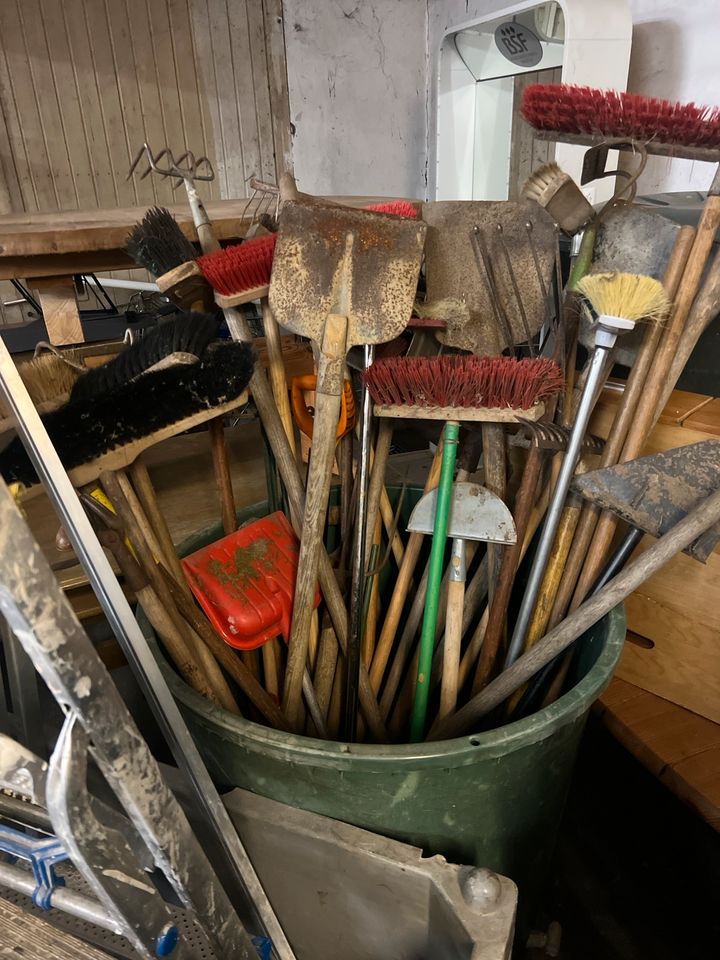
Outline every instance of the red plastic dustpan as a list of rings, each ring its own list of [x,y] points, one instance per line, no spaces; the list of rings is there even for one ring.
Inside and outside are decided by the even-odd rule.
[[[182,564],[193,593],[218,633],[233,647],[247,650],[257,648],[274,637],[282,635],[286,642],[289,636],[299,551],[299,542],[283,512],[277,512],[252,523],[183,559]],[[318,605],[321,595],[317,592],[314,605]]]

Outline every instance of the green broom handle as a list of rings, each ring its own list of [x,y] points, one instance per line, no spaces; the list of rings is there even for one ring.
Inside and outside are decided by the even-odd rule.
[[[444,426],[444,442],[440,476],[438,488],[428,576],[425,608],[421,634],[418,670],[411,722],[410,739],[413,743],[421,742],[424,738],[429,690],[441,585],[444,571],[444,559],[453,482],[460,427],[459,422],[451,421]]]

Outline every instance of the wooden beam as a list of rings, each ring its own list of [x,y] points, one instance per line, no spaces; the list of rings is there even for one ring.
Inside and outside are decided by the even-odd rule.
[[[58,276],[51,278],[38,279],[35,284],[40,302],[50,343],[57,346],[78,344],[84,342],[84,338],[76,296],[75,286],[72,276]]]

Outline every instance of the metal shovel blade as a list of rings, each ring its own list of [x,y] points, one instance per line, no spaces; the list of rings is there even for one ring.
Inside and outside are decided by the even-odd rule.
[[[450,538],[502,544],[516,543],[516,530],[512,515],[502,499],[480,485],[469,482],[457,482],[453,486],[447,535]],[[437,495],[437,488],[423,495],[412,511],[407,527],[407,531],[428,534],[433,534]]]
[[[720,487],[720,440],[706,440],[614,466],[588,472],[575,478],[572,485],[574,490],[603,509],[609,509],[636,527],[656,537],[662,536],[697,506]],[[691,544],[684,552],[704,563],[720,539],[720,525],[716,525]]]
[[[278,322],[296,334],[321,342],[326,318],[330,313],[348,317],[347,345],[384,343],[398,336],[407,326],[414,302],[426,230],[423,222],[319,202],[289,201],[282,206],[268,300]]]
[[[621,272],[649,276],[661,281],[680,228],[679,224],[656,212],[639,205],[616,201],[603,215],[598,227],[590,273],[611,272]],[[644,324],[638,324],[634,330],[620,338],[614,350],[614,358],[617,363],[630,368],[647,329]],[[589,349],[593,347],[595,325],[584,312],[581,316],[579,338],[581,343]]]
[[[550,216],[534,201],[442,201],[423,203],[422,214],[428,226],[425,255],[428,302],[460,301],[459,314],[446,316],[446,330],[438,333],[438,339],[445,344],[480,354],[497,354],[511,345],[496,320],[497,303],[506,317],[513,343],[523,343],[536,334],[547,318],[547,293],[552,287],[556,246],[556,228]]]

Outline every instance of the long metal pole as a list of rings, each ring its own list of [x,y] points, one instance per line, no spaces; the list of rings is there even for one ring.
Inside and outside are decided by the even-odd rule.
[[[354,742],[357,734],[357,717],[359,698],[359,677],[361,665],[362,623],[363,600],[365,589],[365,569],[367,502],[369,471],[371,416],[371,405],[369,391],[363,385],[361,424],[361,440],[358,483],[358,492],[352,565],[348,643],[347,649],[344,730],[344,737],[347,742]],[[364,364],[366,371],[374,359],[374,345],[365,345]],[[374,532],[368,531],[371,538]]]
[[[57,513],[113,631],[130,665],[180,768],[186,775],[191,785],[196,809],[217,840],[230,875],[228,892],[231,903],[245,903],[256,920],[259,931],[270,938],[279,958],[294,960],[294,955],[241,841],[206,768],[187,726],[93,529],[9,353],[0,338],[0,392],[16,421],[18,433]],[[208,896],[207,888],[200,898],[200,902]]]
[[[568,445],[548,509],[544,525],[510,643],[505,663],[505,669],[513,664],[523,651],[523,646],[551,552],[569,488],[579,457],[587,425],[595,403],[597,390],[601,381],[609,348],[597,344],[594,350],[587,378]]]

